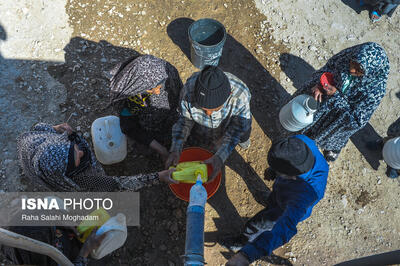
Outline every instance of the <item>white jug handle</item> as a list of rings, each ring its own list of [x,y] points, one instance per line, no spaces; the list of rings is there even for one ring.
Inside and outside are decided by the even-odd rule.
[[[109,125],[109,121],[107,119],[103,122],[105,123],[106,135],[108,139],[111,139],[111,135],[109,131],[110,131]]]
[[[307,116],[314,114],[317,111],[315,110],[314,110],[310,108],[309,109],[308,103],[311,98],[310,97],[306,97],[308,98],[304,99],[303,106],[307,113]],[[319,105],[317,101],[317,110],[319,106]]]

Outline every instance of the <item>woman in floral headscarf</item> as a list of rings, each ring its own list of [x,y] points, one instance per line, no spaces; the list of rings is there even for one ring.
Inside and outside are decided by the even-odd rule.
[[[366,125],[375,110],[379,105],[385,93],[387,80],[389,73],[389,63],[388,58],[383,48],[378,44],[370,42],[358,45],[348,48],[333,56],[324,67],[314,73],[311,80],[304,85],[294,96],[305,93],[313,95],[316,100],[321,102],[318,110],[315,114],[313,123],[302,131],[303,133],[315,140],[320,147],[324,150],[324,155],[328,161],[334,161],[353,134]],[[334,86],[328,84],[320,85],[320,78],[323,72],[331,72],[334,77]]]
[[[172,169],[150,174],[141,174],[134,176],[107,176],[92,152],[87,142],[76,134],[67,123],[55,126],[43,123],[39,123],[33,126],[31,130],[20,135],[17,140],[20,164],[24,175],[37,184],[41,184],[43,188],[51,189],[55,191],[117,191],[122,190],[135,191],[148,186],[159,183],[159,180],[169,183],[177,183],[170,176]]]
[[[164,145],[169,145],[171,134],[171,129],[177,118],[177,108],[179,100],[179,94],[183,84],[176,69],[172,65],[165,61],[151,55],[143,55],[136,58],[132,58],[125,62],[116,66],[112,72],[111,85],[111,92],[112,102],[115,103],[119,113],[122,132],[140,143],[150,147],[157,151],[165,160],[168,155],[168,152]]]

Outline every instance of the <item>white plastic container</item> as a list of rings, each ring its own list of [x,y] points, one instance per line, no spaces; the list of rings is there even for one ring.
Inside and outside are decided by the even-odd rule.
[[[125,242],[127,237],[127,233],[126,218],[124,214],[118,213],[116,216],[112,217],[105,223],[96,231],[96,235],[107,234],[103,240],[98,248],[91,251],[91,257],[95,259],[100,259],[109,254],[115,250],[121,247]]]
[[[382,151],[384,160],[391,168],[399,170],[400,168],[400,137],[396,137],[396,138],[391,139],[385,143],[385,144]]]
[[[92,140],[94,147],[95,154],[97,159],[103,164],[108,165],[120,162],[126,158],[127,152],[127,141],[126,136],[122,132],[120,128],[120,121],[118,117],[114,116],[107,116],[96,119],[92,124],[91,129]]]
[[[317,101],[312,97],[308,95],[303,94],[297,96],[284,106],[280,109],[279,117],[281,125],[287,130],[293,132],[299,131],[309,125],[313,122],[314,114],[317,111],[318,105]]]

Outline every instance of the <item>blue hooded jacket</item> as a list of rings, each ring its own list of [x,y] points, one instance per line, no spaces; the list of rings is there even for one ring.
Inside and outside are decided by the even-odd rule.
[[[308,146],[315,157],[315,163],[311,170],[301,175],[297,176],[295,180],[283,178],[278,176],[275,181],[273,187],[273,191],[271,194],[273,206],[269,206],[269,208],[276,208],[281,210],[281,215],[276,219],[274,227],[271,231],[266,231],[261,234],[252,242],[248,242],[240,251],[245,253],[249,259],[250,263],[264,256],[269,255],[277,248],[288,242],[297,232],[296,226],[300,222],[306,219],[311,215],[312,209],[323,197],[326,188],[329,166],[313,140],[303,135],[297,135],[293,137],[300,139]]]

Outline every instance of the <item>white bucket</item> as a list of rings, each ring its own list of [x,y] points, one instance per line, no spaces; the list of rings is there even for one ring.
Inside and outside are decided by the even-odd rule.
[[[299,131],[309,125],[313,122],[314,115],[313,114],[317,111],[318,105],[317,101],[312,97],[308,95],[303,94],[297,96],[284,106],[281,109],[279,115],[279,119],[282,126],[287,130],[293,132]]]
[[[399,170],[400,168],[400,137],[396,137],[396,138],[391,139],[385,143],[385,144],[382,151],[384,160],[391,168]]]
[[[95,154],[97,159],[103,164],[108,165],[120,162],[126,158],[127,152],[127,141],[126,137],[122,132],[120,126],[120,121],[118,117],[114,116],[107,116],[96,119],[92,124],[91,129],[92,140],[94,147]]]
[[[95,259],[100,259],[109,254],[115,250],[121,247],[125,242],[127,237],[127,233],[126,218],[124,214],[118,213],[116,216],[112,217],[105,223],[96,231],[96,235],[107,234],[97,249],[91,251],[91,257]]]

